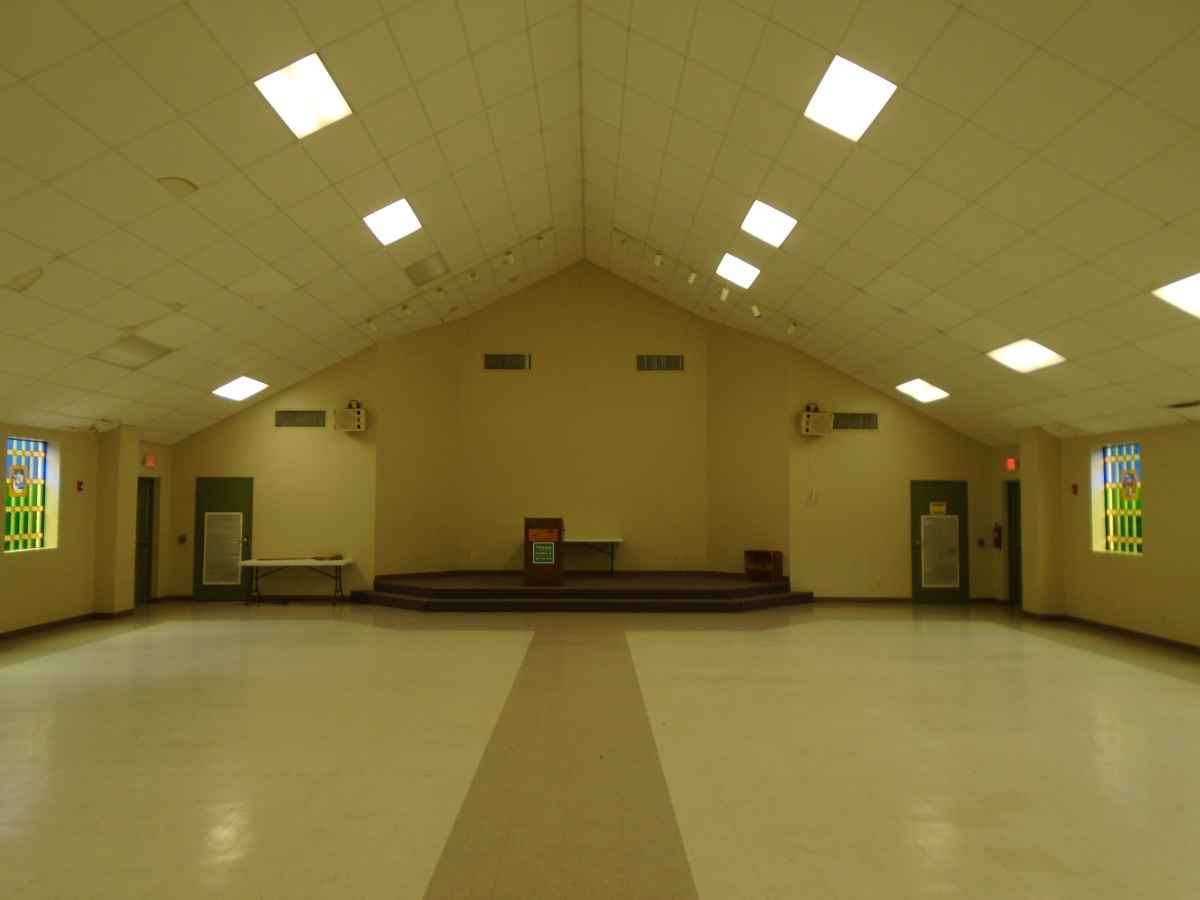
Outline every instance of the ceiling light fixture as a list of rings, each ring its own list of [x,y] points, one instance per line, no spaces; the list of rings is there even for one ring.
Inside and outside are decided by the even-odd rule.
[[[922,403],[934,402],[948,397],[949,393],[938,387],[918,378],[896,386],[897,390]]]
[[[761,201],[755,200],[741,225],[742,230],[776,248],[780,247],[797,224],[797,220]]]
[[[750,308],[751,313],[755,318],[759,318],[763,315],[757,304],[752,304]]]
[[[185,178],[173,176],[164,176],[157,178],[158,183],[169,193],[176,198],[182,198],[194,193],[198,190],[197,184]]]
[[[661,268],[663,261],[663,257],[661,253],[656,253],[654,260],[654,265]]]
[[[255,82],[256,87],[297,138],[303,138],[350,115],[352,111],[317,54],[313,53]]]
[[[858,141],[896,91],[895,84],[840,56],[835,56],[817,88],[804,113],[805,117],[853,141]]]
[[[797,324],[794,322],[790,322],[786,329],[786,335],[790,336],[794,335],[797,329]]]
[[[722,287],[720,297],[721,302],[726,302],[730,294],[730,289],[727,287]]]
[[[420,229],[422,226],[407,200],[402,198],[366,216],[363,220],[382,245],[388,246]]]
[[[697,274],[694,270],[688,274],[687,281],[688,285],[694,285],[697,279]]]
[[[1200,317],[1200,272],[1157,289],[1152,293],[1158,298],[1193,316]]]
[[[717,268],[717,274],[736,285],[744,289],[750,288],[760,273],[758,268],[743,260],[726,252]]]
[[[506,252],[504,260],[505,265],[513,265],[515,261],[515,256],[511,250]]]
[[[987,354],[992,359],[1018,372],[1027,373],[1059,364],[1065,361],[1064,357],[1037,342],[1027,339],[1023,339],[992,351]]]
[[[267,384],[246,376],[241,376],[232,381],[213,390],[214,395],[227,399],[240,402],[259,393],[267,388]]]

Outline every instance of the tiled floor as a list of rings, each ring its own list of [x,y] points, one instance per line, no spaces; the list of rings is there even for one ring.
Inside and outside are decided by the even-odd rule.
[[[1064,625],[1035,624],[994,611],[824,605],[741,615],[431,615],[360,607],[266,607],[169,605],[129,619],[0,643],[0,897],[109,898],[755,898],[1196,898],[1200,892],[1200,657]]]

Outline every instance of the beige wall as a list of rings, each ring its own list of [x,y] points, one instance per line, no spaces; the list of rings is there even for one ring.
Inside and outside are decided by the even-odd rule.
[[[57,446],[60,456],[60,479],[57,548],[14,554],[0,554],[0,633],[87,614],[95,610],[95,567],[98,454],[98,435],[90,433],[60,432],[20,425],[0,424],[0,436],[18,436],[48,441]],[[83,481],[83,492],[76,491],[77,481]]]
[[[997,592],[988,548],[978,548],[979,538],[990,538],[992,510],[986,483],[987,448],[896,401],[805,356],[796,352],[791,355],[789,415],[795,416],[809,402],[817,402],[824,411],[878,412],[879,431],[839,432],[824,438],[807,438],[798,434],[794,418],[789,431],[792,575],[794,584],[813,590],[818,597],[906,598],[911,596],[911,508],[910,485],[913,480],[958,480],[967,481],[969,558],[972,597],[993,598]]]
[[[1061,550],[1064,602],[1062,611],[1075,616],[1200,646],[1200,555],[1196,551],[1196,512],[1200,507],[1200,479],[1195,476],[1200,453],[1200,424],[1132,432],[1084,437],[1063,441],[1058,492],[1062,498],[1063,537]],[[1139,441],[1143,451],[1144,553],[1138,558],[1093,551],[1090,475],[1091,453],[1099,447],[1127,441]],[[1071,484],[1079,484],[1079,495],[1071,494]]]
[[[570,534],[624,537],[618,565],[627,569],[741,569],[744,548],[782,549],[796,585],[828,596],[902,597],[910,594],[909,481],[916,478],[969,481],[972,539],[989,536],[993,517],[984,447],[784,346],[701,320],[591,265],[581,264],[462,321],[389,341],[174,447],[170,462],[172,534],[188,534],[186,547],[171,544],[170,593],[190,594],[195,480],[198,475],[239,475],[255,477],[255,555],[277,555],[340,551],[371,562],[357,571],[354,585],[366,584],[371,574],[453,568],[517,568],[520,564],[520,522],[524,515],[563,515]],[[328,431],[277,431],[271,422],[275,408],[333,408],[352,398],[365,401],[371,427],[364,440]],[[843,433],[812,443],[795,434],[795,414],[811,399],[830,409],[880,412],[879,433]],[[684,353],[687,366],[683,374],[637,373],[636,353]],[[483,372],[484,352],[532,353],[530,372]],[[972,545],[973,596],[996,595],[989,559]],[[278,589],[318,593],[318,582],[278,582]],[[603,565],[603,560],[576,553],[569,566]]]
[[[341,554],[357,561],[346,573],[348,589],[368,586],[374,578],[375,453],[376,431],[353,435],[328,428],[275,428],[274,413],[277,409],[342,409],[349,400],[361,400],[369,411],[379,407],[374,353],[367,351],[173,446],[171,457],[170,518],[172,523],[167,562],[170,595],[192,594],[196,478],[206,476],[254,478],[253,554],[260,557]],[[275,576],[266,589],[296,594],[327,594],[330,586],[320,576],[302,571]],[[177,535],[186,535],[186,543],[177,543]]]

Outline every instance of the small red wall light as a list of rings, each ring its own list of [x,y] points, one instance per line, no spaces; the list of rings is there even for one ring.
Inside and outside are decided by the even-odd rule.
[[[1005,464],[1006,470],[1011,473],[1017,471],[1018,467],[1018,460],[1014,457],[1006,457]]]

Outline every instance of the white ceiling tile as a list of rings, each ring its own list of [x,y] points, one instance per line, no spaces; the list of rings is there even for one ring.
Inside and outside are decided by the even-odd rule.
[[[495,147],[488,119],[484,114],[477,114],[440,133],[437,139],[442,149],[447,164],[452,172],[462,168],[478,160],[494,155]]]
[[[901,83],[910,73],[955,12],[957,6],[949,0],[912,0],[899,4],[891,0],[862,0],[847,33],[838,45],[838,54],[895,83]]]
[[[1200,109],[1195,102],[1194,86],[1200,81],[1200,33],[1196,33],[1181,42],[1126,84],[1128,90],[1159,110],[1166,111],[1184,119],[1194,126],[1200,126]]]
[[[244,167],[290,144],[295,138],[255,87],[251,85],[243,88],[191,114],[190,121],[218,150],[239,166]]]
[[[806,214],[803,220],[806,225],[843,240],[847,240],[871,217],[871,210],[830,190],[826,190],[820,195]]]
[[[974,13],[1035,43],[1041,44],[1057,31],[1070,16],[1084,4],[1087,0],[1007,0],[1003,3],[996,3],[991,0],[964,0],[963,5]]]
[[[187,259],[188,265],[218,284],[225,285],[256,270],[262,262],[245,245],[235,238],[227,238],[200,251]]]
[[[306,285],[314,279],[337,269],[338,263],[320,247],[310,246],[278,260],[274,264],[284,276],[297,285]]]
[[[351,116],[329,126],[305,139],[304,148],[331,181],[340,181],[382,162],[382,157],[367,133],[360,118]]]
[[[216,148],[189,123],[177,120],[124,146],[121,151],[152,178],[171,177],[183,178],[201,187],[219,181],[234,171],[232,165]]]
[[[567,68],[578,68],[580,59],[580,23],[578,11],[571,9],[533,25],[530,29],[529,34],[534,70],[539,80]]]
[[[1183,367],[1195,367],[1200,355],[1200,324],[1179,329],[1171,333],[1143,340],[1137,342],[1137,347],[1152,356],[1166,363]]]
[[[0,29],[0,57],[8,70],[21,77],[25,77],[74,55],[95,43],[95,37],[91,31],[68,12],[58,0],[40,0],[22,6],[20,15],[9,14],[5,16],[4,28]]]
[[[760,153],[773,158],[779,154],[795,126],[798,118],[796,113],[765,95],[749,89],[743,89],[740,94],[728,126],[730,135],[740,142],[751,145]]]
[[[682,76],[685,61],[683,55],[634,32],[630,38],[628,54],[627,83],[630,88],[669,106],[674,105]]]
[[[1168,150],[1111,184],[1108,190],[1132,204],[1168,220],[1178,219],[1200,210],[1200,187],[1194,175],[1200,170],[1200,140],[1191,140]]]
[[[113,231],[82,247],[70,255],[70,259],[91,270],[119,284],[130,285],[145,276],[169,264],[171,258],[127,231]]]
[[[44,248],[38,247],[9,233],[0,230],[0,283],[7,283],[11,278],[47,264],[54,258],[55,254]]]
[[[149,85],[179,111],[190,112],[231,92],[245,83],[245,77],[187,5],[178,5],[122,34],[113,41],[113,48]]]
[[[1096,305],[1095,309],[1083,316],[1087,321],[1108,332],[1126,344],[1121,354],[1113,354],[1123,358],[1132,348],[1131,342],[1153,338],[1192,327],[1197,320],[1173,306],[1139,293],[1113,303]],[[1133,365],[1136,360],[1131,360],[1129,365]]]
[[[1120,83],[1130,78],[1155,61],[1182,36],[1200,26],[1200,9],[1189,3],[1169,2],[1169,10],[1150,12],[1142,7],[1130,5],[1119,0],[1091,0],[1048,40],[1046,48],[1099,78]]]
[[[158,184],[118,153],[108,153],[58,178],[54,184],[65,194],[109,220],[123,225],[148,214],[171,202],[171,196]]]
[[[190,6],[249,77],[257,79],[287,66],[312,52],[314,48],[299,19],[285,0],[256,0],[252,5],[233,0],[190,0]]]
[[[766,25],[760,45],[746,79],[747,85],[798,112],[804,111],[832,59],[832,55],[826,49],[775,24]],[[738,77],[726,71],[728,77]]]
[[[700,0],[693,28],[688,52],[691,57],[733,80],[739,82],[745,78],[764,28],[763,17],[727,0]]]
[[[101,138],[113,144],[122,143],[173,120],[173,110],[128,66],[108,46],[98,46],[37,75],[31,82],[36,90]]]
[[[35,92],[25,84],[16,84],[0,91],[0,116],[6,124],[4,141],[0,143],[0,154],[32,176],[43,179],[51,178],[103,152],[104,144],[65,115],[48,100]]]
[[[1093,190],[1089,185],[1037,158],[1031,158],[979,198],[979,205],[1025,227],[1037,227],[1056,217],[1091,195]]]
[[[957,195],[916,174],[901,185],[880,209],[884,215],[917,234],[926,235],[932,233],[965,208],[967,202]]]
[[[867,148],[855,147],[829,184],[831,189],[869,209],[879,210],[912,175],[910,170],[884,159]]]
[[[694,61],[689,61],[685,67],[676,105],[677,110],[714,130],[723,131],[727,126],[735,108],[739,92],[738,84]],[[590,111],[596,108],[589,95],[585,107]],[[604,117],[618,125],[619,118]],[[616,109],[619,116],[619,104]]]
[[[16,234],[40,247],[61,254],[69,253],[113,230],[113,225],[55,189],[45,186],[0,204],[0,228]]]
[[[330,3],[326,0],[289,0],[308,33],[319,47],[326,45],[379,20],[382,15],[378,0],[340,0],[336,3]]]
[[[305,231],[311,236],[316,237],[330,231],[361,223],[361,219],[335,188],[329,188],[287,210],[288,215]],[[298,248],[292,247],[288,252]]]
[[[133,224],[129,228],[135,235],[166,253],[178,258],[190,255],[209,245],[216,243],[225,236],[223,232],[194,210],[184,204],[176,202]]]
[[[801,118],[780,154],[779,162],[791,169],[824,184],[828,183],[851,153],[855,145],[829,130]]]
[[[182,314],[172,314],[151,323],[141,326],[137,331],[138,336],[157,344],[174,349],[184,348],[209,334],[211,330],[207,324]]]
[[[970,122],[949,139],[928,161],[920,171],[923,176],[967,199],[974,199],[1015,170],[1027,157],[1025,152],[989,134]]]
[[[472,50],[476,51],[523,31],[527,27],[523,0],[459,0],[459,8],[465,27],[468,44]]]
[[[564,70],[538,84],[538,100],[544,129],[549,129],[562,123],[564,119],[569,119],[572,125],[578,127],[581,99],[581,89],[578,71],[573,70]]]
[[[207,186],[187,197],[184,201],[226,232],[233,232],[268,217],[277,211],[276,204],[269,199],[247,178],[239,173],[213,185]]]
[[[1039,50],[990,98],[976,114],[975,121],[987,130],[1031,151],[1038,150],[1081,118],[1105,98],[1112,90],[1110,85],[1086,75],[1068,63]]]
[[[0,287],[0,334],[20,338],[32,337],[66,319],[70,314],[67,310],[45,303],[31,303],[25,295]],[[7,390],[7,384],[0,391]]]
[[[338,183],[337,189],[358,215],[364,217],[401,197],[402,193],[390,168],[384,163],[380,163]]]
[[[456,5],[435,0],[428,0],[409,6],[388,20],[412,78],[419,80],[467,56],[468,46]]]
[[[896,309],[908,309],[931,293],[928,288],[907,275],[895,269],[888,269],[863,289],[867,292]]]
[[[697,6],[697,0],[633,0],[631,22],[633,30],[681,53],[686,50]]]
[[[485,105],[491,107],[505,99],[528,90],[534,85],[534,73],[529,40],[526,34],[521,33],[495,43],[475,56],[474,63]]]
[[[1026,290],[1061,275],[1078,266],[1083,261],[1080,257],[1054,245],[1040,236],[1031,235],[1003,249],[988,259],[980,268],[981,273],[994,272],[1021,290]]]
[[[979,206],[972,206],[957,215],[932,237],[933,241],[956,252],[973,261],[979,262],[1015,243],[1024,236],[1023,230]]]
[[[672,120],[667,150],[668,154],[685,162],[704,172],[708,172],[715,161],[722,143],[722,138],[719,134],[684,116],[676,114]]]
[[[751,195],[757,196],[760,192],[760,188],[772,165],[772,160],[743,142],[730,139],[724,142],[715,161],[712,176],[730,186]]]
[[[776,3],[772,13],[773,19],[788,28],[828,48],[837,48],[844,37],[857,5],[843,0],[811,0],[804,3]]]
[[[1072,320],[1049,329],[1031,334],[1032,338],[1045,346],[1052,347],[1057,352],[1069,359],[1078,359],[1091,354],[1112,350],[1120,345],[1120,341],[1105,331],[1083,320]]]
[[[483,104],[474,70],[469,60],[463,60],[439,71],[417,84],[417,91],[434,130],[439,131],[483,110]]]
[[[180,263],[174,263],[138,282],[133,286],[135,291],[169,306],[179,307],[199,300],[217,291],[217,284],[189,267]]]
[[[17,342],[9,342],[5,349],[5,353],[0,355],[0,372],[9,375],[22,376],[36,379],[53,371],[62,369],[76,358],[71,353],[29,340]]]
[[[230,290],[247,300],[257,304],[262,304],[286,295],[295,289],[295,285],[271,266],[262,266],[255,272],[230,284]]]
[[[1193,274],[1200,268],[1196,237],[1177,227],[1169,226],[1151,232],[1135,240],[1107,251],[1095,259],[1095,265],[1138,290],[1149,292]]]
[[[67,352],[85,355],[91,354],[117,341],[122,335],[119,331],[78,316],[71,316],[56,324],[54,328],[42,334],[39,339],[48,346]]]
[[[1106,194],[1098,192],[1041,227],[1038,232],[1062,246],[1085,257],[1096,256],[1116,246],[1137,239],[1164,224],[1158,219]]]
[[[1014,332],[983,317],[977,317],[947,330],[950,337],[978,351],[986,352],[1011,342],[1019,337]]]
[[[86,357],[77,359],[60,369],[50,374],[47,379],[50,383],[82,390],[103,392],[106,387],[121,380],[128,370]]]
[[[321,49],[321,57],[347,103],[355,113],[360,113],[366,108],[410,84],[409,74],[390,30],[385,22],[378,21]],[[337,7],[322,0],[313,0],[322,6]]]
[[[921,239],[917,234],[892,222],[881,215],[875,215],[864,224],[850,239],[851,245],[865,251],[874,257],[890,265],[898,261],[914,249]]]
[[[946,331],[965,322],[976,314],[972,309],[958,304],[939,294],[933,292],[907,309],[909,314],[941,331]]]
[[[901,88],[893,96],[863,137],[860,143],[886,158],[912,168],[919,168],[961,128],[965,120],[945,109]]]
[[[584,67],[595,69],[608,78],[622,84],[625,79],[628,33],[625,29],[609,18],[584,10],[581,20],[581,56]]]
[[[1033,45],[1010,33],[989,23],[962,9],[949,24],[906,81],[907,88],[962,115],[970,115],[994,93],[1033,52]]]
[[[247,168],[246,173],[260,191],[280,206],[291,206],[328,187],[329,180],[300,143],[295,143]]]
[[[1100,186],[1107,184],[1181,140],[1187,135],[1187,127],[1182,122],[1152,109],[1142,101],[1121,90],[1112,94],[1071,128],[1048,145],[1043,152],[1046,160]]]
[[[361,112],[360,117],[375,145],[384,156],[390,156],[429,138],[433,133],[415,89],[405,88]]]
[[[406,194],[441,181],[449,181],[450,172],[438,141],[433,137],[404,150],[388,158],[387,163],[392,170],[401,188]]]
[[[932,242],[927,242],[920,245],[911,253],[896,264],[896,268],[901,272],[934,289],[940,288],[960,275],[969,268],[970,262],[961,254]]]

